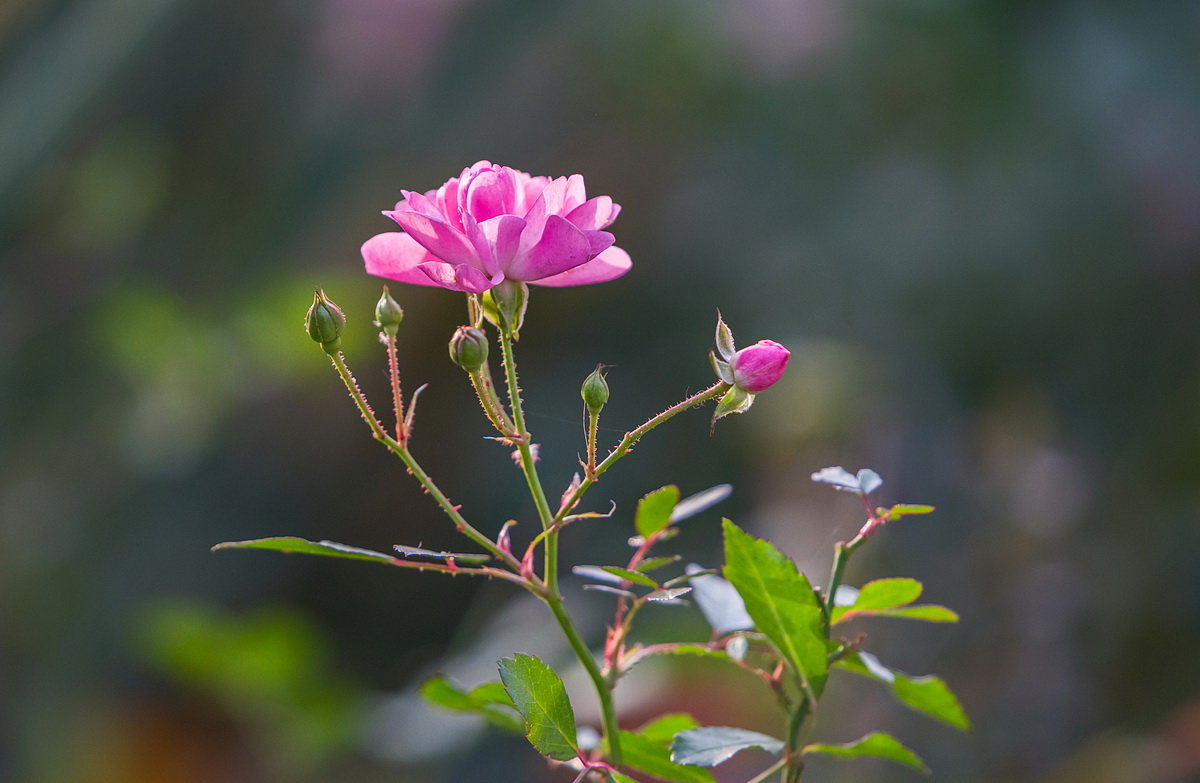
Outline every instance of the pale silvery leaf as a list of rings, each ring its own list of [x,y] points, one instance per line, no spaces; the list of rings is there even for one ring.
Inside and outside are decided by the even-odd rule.
[[[604,570],[600,567],[596,566],[581,565],[572,567],[572,572],[577,575],[603,582],[614,584],[618,584],[623,581],[622,577],[616,575]]]
[[[840,466],[834,466],[821,469],[811,475],[811,481],[830,484],[836,488],[845,491],[859,492],[860,488],[857,477],[850,473]]]
[[[676,588],[661,589],[651,593],[646,596],[647,600],[659,603],[670,603],[679,605],[685,603],[676,599],[692,591],[693,587],[682,587]]]
[[[857,475],[857,479],[860,489],[863,494],[869,494],[880,487],[884,481],[875,471],[868,468],[864,468],[859,471]]]
[[[716,633],[721,634],[743,630],[753,630],[754,624],[746,610],[744,602],[732,584],[720,576],[710,574],[692,577],[690,583],[694,589],[693,598]],[[696,564],[689,564],[686,569],[688,574],[695,574],[706,570]]]
[[[861,495],[869,494],[882,485],[883,481],[876,471],[867,468],[861,469],[856,476],[840,466],[825,468],[812,474],[811,479],[816,482],[829,484],[838,490],[851,492]]]
[[[732,486],[728,484],[721,484],[702,491],[686,498],[676,504],[670,518],[672,522],[677,522],[695,515],[709,508],[727,498],[732,493]]]
[[[837,589],[834,598],[834,605],[846,607],[852,606],[855,602],[859,594],[859,589],[852,586],[842,584]]]
[[[876,678],[884,682],[891,683],[895,681],[895,674],[887,667],[883,665],[875,655],[863,651],[859,651],[858,656],[867,670]]]
[[[785,746],[785,742],[764,734],[737,728],[721,727],[705,727],[681,732],[675,737],[672,747],[672,759],[676,764],[709,767],[720,764],[742,750],[750,748],[759,748],[773,755],[781,754]]]
[[[732,659],[736,661],[743,661],[748,651],[749,644],[747,638],[741,635],[737,635],[730,639],[725,648],[726,654]]]

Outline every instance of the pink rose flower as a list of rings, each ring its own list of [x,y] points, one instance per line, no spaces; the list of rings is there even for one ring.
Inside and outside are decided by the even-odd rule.
[[[751,394],[756,394],[771,386],[780,379],[790,358],[790,352],[779,343],[769,340],[762,340],[734,353],[729,362],[732,371],[734,385]]]
[[[567,286],[604,282],[622,275],[632,266],[627,252],[613,246],[614,236],[603,229],[614,221],[621,208],[605,195],[587,199],[583,179],[579,174],[551,180],[481,160],[435,190],[422,194],[406,191],[393,211],[385,211],[404,231],[378,234],[361,246],[366,269],[370,274],[402,282],[480,294],[505,280],[549,286]]]

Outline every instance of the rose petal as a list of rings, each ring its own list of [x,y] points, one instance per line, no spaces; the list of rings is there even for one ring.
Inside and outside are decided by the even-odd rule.
[[[532,226],[540,227],[549,216],[561,214],[567,183],[566,178],[559,178],[548,183],[542,191],[525,217],[526,221]]]
[[[418,269],[427,275],[435,285],[452,290],[473,293],[481,293],[492,287],[493,283],[489,278],[477,269],[468,265],[452,265],[440,262],[424,263]]]
[[[476,252],[464,235],[442,221],[420,213],[402,211],[389,213],[389,216],[420,244],[438,258],[452,265],[471,264],[480,265]]]
[[[564,214],[576,208],[584,203],[587,199],[585,185],[582,175],[576,174],[567,177],[564,186],[564,198],[563,203],[560,209],[555,211],[560,214]]]
[[[505,276],[514,280],[531,281],[561,273],[584,263],[591,257],[591,244],[587,235],[561,216],[551,215],[546,219],[545,227],[539,240],[529,250],[519,253],[505,269]],[[524,234],[527,238],[529,231],[528,226]]]
[[[445,215],[429,194],[424,194],[408,191],[400,191],[405,199],[397,204],[394,212],[415,212],[427,215],[439,219],[443,219]],[[436,192],[431,191],[432,195],[436,197]],[[391,217],[393,213],[384,213]]]
[[[499,270],[508,268],[519,249],[521,239],[527,223],[522,219],[513,215],[502,215],[480,223],[480,228],[494,255]]]
[[[475,173],[467,184],[465,195],[463,199],[465,211],[480,222],[512,212],[516,193],[513,177],[508,172],[489,169]]]
[[[558,287],[606,282],[625,274],[631,267],[631,260],[628,254],[620,248],[613,246],[584,264],[559,274],[533,281],[536,285]]]
[[[587,201],[570,211],[566,216],[573,224],[585,231],[602,229],[612,222],[614,207],[611,197],[606,196],[598,196]]]
[[[585,231],[584,233],[589,242],[589,248],[588,257],[591,258],[601,253],[613,245],[615,241],[615,237],[611,233],[604,231]]]
[[[369,274],[407,283],[422,285],[437,285],[417,267],[423,263],[436,262],[436,258],[410,236],[400,232],[388,232],[374,236],[362,245],[361,251],[365,264],[366,270]]]

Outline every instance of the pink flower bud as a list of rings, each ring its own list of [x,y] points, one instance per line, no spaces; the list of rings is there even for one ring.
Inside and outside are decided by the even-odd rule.
[[[790,352],[780,344],[770,340],[762,340],[757,343],[736,352],[731,358],[730,363],[733,373],[734,385],[749,393],[756,394],[773,385],[782,375],[790,357]]]

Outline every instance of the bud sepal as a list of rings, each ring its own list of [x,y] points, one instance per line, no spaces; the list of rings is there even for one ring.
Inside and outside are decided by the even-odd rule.
[[[719,400],[712,419],[712,425],[722,418],[729,415],[743,413],[749,409],[754,401],[755,395],[737,386],[731,386]]]

